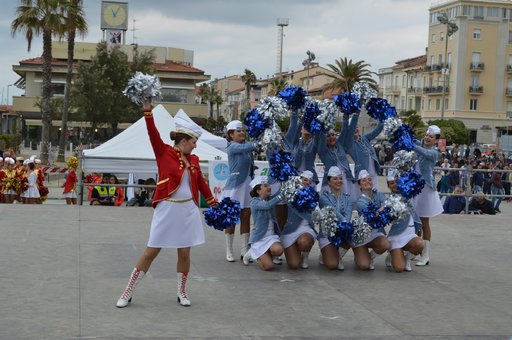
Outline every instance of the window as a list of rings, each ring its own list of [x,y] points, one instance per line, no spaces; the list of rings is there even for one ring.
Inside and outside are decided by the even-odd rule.
[[[436,110],[440,110],[440,106],[441,100],[440,99],[436,99]]]
[[[470,7],[472,7],[468,5],[464,5],[463,8],[463,15],[469,16],[470,14]]]
[[[432,101],[430,98],[428,101],[428,110],[430,111],[432,108]]]
[[[450,67],[451,63],[451,59],[452,55],[453,54],[449,53],[447,55],[447,67]]]
[[[476,99],[470,99],[470,107],[469,109],[473,111],[476,111],[477,110],[478,100]]]
[[[161,91],[162,93],[162,97],[161,101],[164,102],[188,103],[188,90],[184,89],[162,88]]]
[[[502,18],[503,18],[507,19],[508,17],[508,12],[507,8],[502,8]]]
[[[479,75],[473,75],[471,79],[471,85],[474,89],[475,88],[479,87]]]
[[[436,41],[436,37],[435,34],[432,34],[431,41],[433,43],[437,42]]]
[[[487,16],[490,17],[499,17],[500,9],[496,7],[488,7],[487,10]]]
[[[444,32],[440,32],[440,40],[441,42],[444,41]]]
[[[512,112],[512,103],[511,101],[507,101],[507,112]]]
[[[473,32],[473,39],[476,40],[480,40],[481,38],[481,29],[474,29]]]
[[[483,18],[484,14],[484,7],[482,6],[473,6],[473,16],[476,18]]]
[[[65,83],[51,83],[51,92],[53,96],[63,96],[65,91]]]
[[[406,75],[403,75],[402,78],[402,86],[403,88],[406,87]]]
[[[430,58],[430,64],[431,66],[435,64],[435,57],[432,55]]]
[[[510,44],[512,44],[512,31],[509,31],[509,35],[508,42]]]
[[[448,109],[448,98],[445,98],[444,104],[445,102],[444,107],[446,109]]]
[[[442,54],[439,54],[438,57],[438,64],[441,65],[442,65],[443,61],[443,57]]]
[[[405,97],[403,96],[401,96],[401,107],[399,107],[403,110],[405,110]]]

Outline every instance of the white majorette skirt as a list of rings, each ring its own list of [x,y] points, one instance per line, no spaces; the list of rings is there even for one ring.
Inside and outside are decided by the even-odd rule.
[[[417,237],[414,226],[409,226],[400,234],[392,236],[388,236],[388,240],[390,244],[390,250],[403,248],[406,245],[414,238]]]
[[[322,238],[317,238],[318,243],[320,250],[324,248],[326,246],[330,244],[332,244],[331,243],[328,238],[329,237],[320,237]]]
[[[72,191],[64,193],[62,197],[65,198],[77,198],[77,195],[75,191],[73,189]]]
[[[253,259],[257,259],[264,255],[274,243],[280,243],[281,241],[279,237],[280,236],[273,234],[275,235],[269,235],[264,237],[260,240],[254,243],[251,243],[249,252],[250,250],[251,258]]]
[[[317,236],[317,235],[315,231],[307,224],[301,224],[295,231],[290,234],[285,234],[281,235],[281,240],[284,248],[287,248],[294,244],[300,236],[307,233],[311,235],[315,240]]]
[[[377,229],[372,229],[372,231],[370,235],[363,243],[355,245],[352,245],[353,248],[358,247],[366,245],[371,242],[378,237],[382,236],[386,236],[385,234],[381,232]]]
[[[185,202],[177,202],[163,201],[159,202],[154,210],[150,231],[149,240],[147,246],[154,248],[185,248],[203,244],[205,240],[203,225],[199,210],[192,199]]]
[[[231,189],[223,189],[221,196],[221,200],[228,197],[239,202],[242,209],[245,208],[250,208],[250,200],[251,202],[250,191],[251,191],[250,184],[251,178],[247,177],[245,181],[239,186]]]
[[[434,217],[443,213],[443,207],[438,193],[431,188],[427,185],[425,185],[422,191],[412,200],[414,208],[419,217],[423,217],[428,218]]]

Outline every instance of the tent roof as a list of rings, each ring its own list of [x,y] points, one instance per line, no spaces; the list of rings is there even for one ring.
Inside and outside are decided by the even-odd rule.
[[[93,149],[83,150],[83,160],[82,166],[85,172],[110,172],[129,173],[133,172],[156,173],[157,167],[152,147],[149,140],[144,117],[142,117],[136,122],[123,132],[97,147]],[[161,104],[153,109],[153,115],[156,126],[164,143],[173,145],[170,139],[169,131],[175,130],[174,119]],[[197,143],[197,148],[192,152],[197,155],[201,161],[216,160],[227,160],[227,154],[206,143],[200,139]]]

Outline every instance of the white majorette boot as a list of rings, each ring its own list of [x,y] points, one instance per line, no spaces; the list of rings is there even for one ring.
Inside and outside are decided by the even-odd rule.
[[[424,240],[424,248],[421,255],[420,259],[416,262],[416,266],[424,266],[429,264],[429,259],[430,245],[430,241],[426,240]]]
[[[251,257],[251,252],[249,251],[248,250],[242,258],[243,264],[247,266],[250,263],[252,258]]]
[[[183,273],[179,272],[177,274],[177,300],[180,305],[189,307],[191,304],[190,300],[188,298],[186,291],[186,284],[188,276],[188,272]]]
[[[134,268],[131,274],[128,284],[116,304],[116,307],[121,308],[125,307],[131,302],[133,293],[136,286],[143,278],[146,274],[142,271],[140,271],[136,268]]]
[[[274,256],[272,261],[274,265],[275,264],[278,265],[282,265],[283,261],[281,257],[282,256]]]
[[[301,256],[300,268],[305,269],[307,269],[309,266],[308,262],[309,252],[302,251]]]
[[[346,249],[341,247],[338,249],[339,255],[339,261],[337,269],[340,270],[344,270],[343,256],[348,252],[348,249]]]
[[[392,267],[391,256],[389,251],[388,251],[386,256],[385,259],[385,263],[386,267],[390,268]]]
[[[225,234],[226,240],[226,260],[229,262],[234,262],[235,260],[233,254],[233,244],[234,234]]]
[[[376,259],[377,253],[372,249],[369,254],[370,254],[371,261],[368,269],[370,270],[374,270],[375,269],[374,262],[375,257]]]
[[[404,271],[409,272],[413,271],[412,270],[411,264],[411,260],[413,256],[410,252],[406,251],[404,251],[405,261],[406,264],[405,265]]]
[[[241,234],[241,243],[242,241],[241,250],[241,257],[239,258],[243,259],[243,256],[248,252],[249,248],[249,238],[250,234],[248,233],[243,233],[245,234]]]

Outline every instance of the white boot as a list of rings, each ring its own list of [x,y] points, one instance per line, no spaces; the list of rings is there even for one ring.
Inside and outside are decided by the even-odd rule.
[[[252,257],[251,259],[251,252],[249,251],[248,250],[242,258],[243,263],[247,266],[251,261]]]
[[[412,270],[411,264],[411,260],[413,256],[410,252],[406,251],[404,253],[405,258],[405,262],[406,262],[404,270],[407,272],[411,272]]]
[[[233,254],[233,246],[234,234],[225,234],[226,240],[226,260],[229,262],[234,262],[235,260]]]
[[[303,251],[301,254],[301,258],[300,267],[303,269],[307,269],[309,266],[308,262],[309,252],[307,252]]]
[[[131,274],[128,284],[116,304],[116,307],[121,308],[125,307],[131,302],[133,293],[136,286],[143,278],[146,274],[142,271],[137,270],[137,268],[134,268]]]
[[[374,270],[375,269],[374,262],[375,257],[376,259],[377,253],[372,249],[369,254],[370,254],[371,261],[368,269],[370,270]]]
[[[388,250],[386,257],[385,258],[385,263],[386,267],[390,268],[392,267],[391,256]]]
[[[243,256],[248,252],[249,248],[249,238],[250,234],[248,233],[243,233],[245,234],[241,234],[241,239],[242,243],[241,248],[241,257],[239,258],[243,259]]]
[[[339,253],[339,261],[337,269],[340,270],[344,270],[343,256],[348,252],[348,249],[345,249],[341,247],[338,249]]]
[[[416,266],[424,266],[429,264],[429,259],[430,245],[430,241],[426,240],[424,240],[424,248],[421,255],[420,259],[416,262]]]
[[[183,273],[179,272],[177,274],[177,286],[178,284],[177,293],[177,300],[180,305],[185,306],[190,306],[191,304],[190,300],[188,298],[186,291],[186,284],[188,276],[188,272]]]
[[[323,255],[321,252],[319,255],[319,263],[320,265],[324,265],[323,256]]]
[[[272,262],[273,260],[273,264],[280,265],[282,265],[283,261],[281,257],[282,256],[274,256]]]

